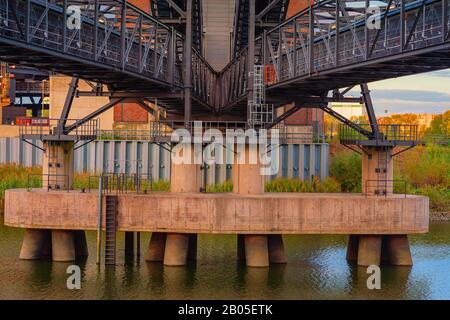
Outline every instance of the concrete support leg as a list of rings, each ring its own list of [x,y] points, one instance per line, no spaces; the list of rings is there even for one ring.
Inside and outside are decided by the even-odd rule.
[[[363,266],[376,265],[380,265],[381,255],[382,239],[382,235],[359,235],[358,256],[358,265]]]
[[[197,249],[198,235],[196,234],[191,234],[189,235],[188,254],[188,260],[196,260],[197,258]]]
[[[385,236],[386,240],[385,244],[387,253],[388,260],[390,264],[400,266],[412,266],[413,263],[407,235],[388,235],[390,236]]]
[[[164,265],[171,266],[184,266],[187,261],[189,242],[189,234],[179,234],[171,233],[167,235],[164,258]]]
[[[130,257],[132,257],[134,254],[134,233],[132,232],[125,232],[125,256]]]
[[[284,245],[282,235],[268,235],[268,244],[269,262],[272,264],[282,264],[287,263],[287,260],[285,254]]]
[[[74,232],[71,230],[52,230],[52,257],[53,261],[66,262],[75,260],[75,249]]]
[[[85,232],[84,230],[75,230],[74,233],[75,249],[75,253],[77,257],[87,257],[88,255],[88,249]]]
[[[268,267],[269,265],[268,243],[268,239],[267,235],[245,235],[245,246],[246,262],[247,266],[252,267]]]
[[[47,239],[49,230],[37,229],[26,229],[20,253],[20,259],[28,260],[32,260],[39,259],[43,256],[45,244]]]
[[[151,262],[161,262],[164,260],[164,256],[166,243],[166,233],[153,232],[149,243],[148,250],[145,257],[145,260]]]
[[[358,258],[358,254],[359,236],[357,235],[349,235],[347,250],[346,259],[350,262],[356,262]]]
[[[238,260],[240,261],[244,261],[246,260],[245,249],[245,235],[239,234],[237,236],[237,252]]]

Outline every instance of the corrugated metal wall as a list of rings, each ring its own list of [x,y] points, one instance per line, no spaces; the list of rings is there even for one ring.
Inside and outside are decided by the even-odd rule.
[[[154,180],[170,178],[170,156],[169,151],[157,145],[144,141],[94,141],[75,150],[74,163],[76,172],[88,172],[92,173],[99,172],[136,173],[138,165],[140,173],[151,174]],[[315,144],[291,144],[279,146],[280,164],[278,173],[270,178],[281,177],[307,179],[314,175],[322,179],[328,176],[329,152],[329,146],[325,142]],[[27,166],[38,166],[42,164],[42,151],[22,141],[18,138],[0,138],[0,163],[17,163]],[[225,164],[207,166],[206,174],[207,184],[220,183],[232,178],[232,166]],[[216,156],[231,159],[233,154],[227,149],[218,150]],[[30,141],[39,146],[43,145],[40,141]]]

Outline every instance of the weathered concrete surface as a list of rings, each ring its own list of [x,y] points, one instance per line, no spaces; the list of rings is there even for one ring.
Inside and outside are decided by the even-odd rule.
[[[258,195],[183,193],[152,193],[147,195],[141,194],[123,194],[118,196],[118,228],[123,231],[138,231],[188,233],[286,234],[403,234],[428,232],[429,216],[429,205],[428,198],[421,196],[409,196],[367,197],[356,194],[269,193]],[[5,209],[5,225],[26,228],[82,230],[95,230],[97,226],[97,193],[80,193],[80,191],[56,191],[48,192],[39,188],[29,192],[24,189],[6,190]]]

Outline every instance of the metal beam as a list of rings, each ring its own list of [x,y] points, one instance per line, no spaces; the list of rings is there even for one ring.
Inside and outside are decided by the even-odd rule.
[[[256,21],[258,21],[260,20],[276,6],[281,0],[272,0],[268,5],[264,7],[264,9],[259,12],[256,16]]]
[[[188,126],[191,119],[192,107],[192,102],[191,98],[192,90],[192,0],[186,0],[186,24],[185,28],[186,30],[184,46],[184,54],[185,58],[184,63],[184,94],[185,92],[184,101],[184,113],[185,125]]]
[[[107,104],[100,108],[83,118],[68,126],[64,129],[64,133],[67,134],[73,130],[87,122],[92,119],[98,116],[104,112],[108,110],[114,106],[118,103],[122,102],[125,98],[121,98],[117,99],[111,99],[111,101]]]
[[[72,78],[66,97],[64,105],[60,116],[59,127],[59,129],[61,133],[66,124],[75,95],[78,86],[79,80],[78,78]]]
[[[247,71],[247,105],[247,122],[251,121],[251,105],[249,102],[250,99],[253,99],[253,95],[254,87],[253,89],[254,73],[255,49],[255,0],[249,0],[248,34]]]
[[[185,17],[189,15],[189,11],[188,6],[189,6],[188,2],[190,1],[193,2],[190,0],[186,0],[186,12],[185,12],[172,0],[165,0],[169,5],[171,7],[178,13],[179,13],[181,17]],[[192,2],[191,4],[191,9],[192,7]]]
[[[368,88],[368,84],[364,83],[360,85],[361,89],[361,93],[363,97],[365,105],[366,110],[368,115],[370,125],[375,137],[378,138],[380,134],[378,125],[371,98],[370,94],[370,90]]]

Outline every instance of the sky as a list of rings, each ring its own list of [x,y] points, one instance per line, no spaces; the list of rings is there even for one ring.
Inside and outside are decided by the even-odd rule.
[[[397,78],[369,83],[369,87],[376,114],[380,116],[382,115],[398,113],[431,113],[435,114],[444,112],[450,109],[450,69]],[[351,90],[352,95],[359,96],[359,87]]]

